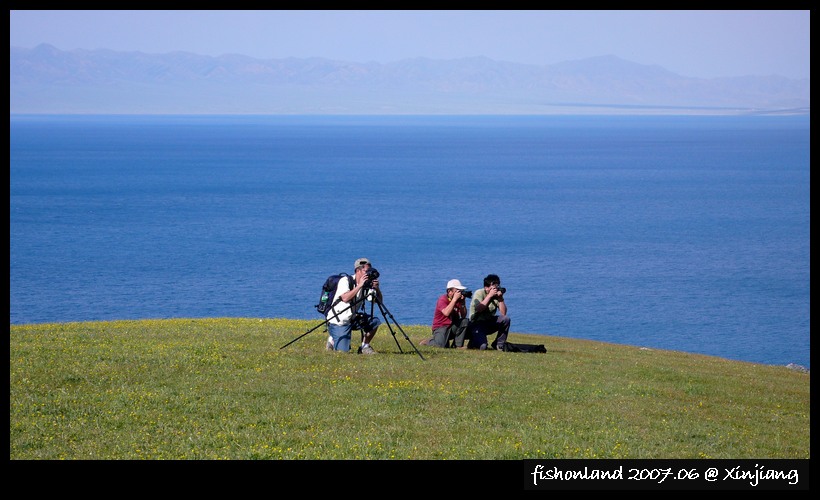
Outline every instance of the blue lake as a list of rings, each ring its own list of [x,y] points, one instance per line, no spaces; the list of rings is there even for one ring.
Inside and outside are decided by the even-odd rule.
[[[325,277],[333,272],[351,272],[354,259],[366,256],[380,272],[385,305],[401,325],[431,324],[435,300],[452,277],[475,290],[488,272],[502,276],[514,332],[543,334],[698,353],[757,363],[810,365],[810,126],[808,117],[611,117],[594,116],[526,117],[368,116],[12,116],[10,120],[10,324],[127,319],[198,317],[278,317],[322,320],[313,308]],[[392,342],[386,329],[375,339],[388,349]]]

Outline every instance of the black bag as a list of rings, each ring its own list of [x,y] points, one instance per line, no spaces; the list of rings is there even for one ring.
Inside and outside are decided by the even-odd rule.
[[[344,277],[348,279],[349,287],[351,290],[354,285],[353,277],[345,273],[340,273],[328,277],[322,287],[320,297],[319,303],[314,306],[318,312],[320,314],[326,317],[333,306],[335,306],[338,301],[335,295],[337,290],[337,286],[340,279]]]
[[[505,342],[504,347],[504,352],[510,352],[533,353],[546,353],[547,351],[543,344],[523,344],[519,343],[515,344],[509,342]]]

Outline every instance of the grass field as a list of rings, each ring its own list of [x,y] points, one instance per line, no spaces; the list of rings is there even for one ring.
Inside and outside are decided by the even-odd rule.
[[[429,334],[428,326],[404,326],[394,335],[383,325],[372,345],[380,354],[371,356],[326,352],[321,328],[282,348],[318,323],[303,320],[218,318],[99,322],[10,326],[10,460],[105,459],[198,459],[400,460],[643,459],[810,458],[810,375],[783,367],[732,361],[714,357],[557,337],[511,334],[510,341],[545,344],[546,355],[432,348],[418,343]]]

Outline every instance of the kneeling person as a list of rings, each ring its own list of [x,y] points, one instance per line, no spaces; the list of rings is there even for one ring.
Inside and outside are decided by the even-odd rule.
[[[489,347],[503,351],[510,329],[511,320],[507,313],[507,306],[504,300],[506,289],[500,286],[500,279],[498,275],[490,274],[484,278],[483,289],[476,290],[472,298],[469,317],[470,321],[469,327],[470,343],[469,347],[484,350],[488,348],[487,342],[489,334],[498,332],[496,338]]]
[[[357,352],[361,354],[374,354],[377,352],[369,345],[381,323],[377,317],[364,313],[366,301],[374,299],[365,295],[365,288],[368,294],[375,294],[375,299],[381,302],[382,298],[378,278],[372,279],[368,278],[368,272],[371,268],[371,263],[366,257],[355,260],[354,269],[355,286],[351,289],[346,279],[339,280],[336,296],[340,298],[339,302],[334,306],[328,314],[328,329],[329,335],[327,347],[337,351],[349,352],[353,329],[361,329],[363,337],[361,345]]]
[[[447,283],[446,292],[437,299],[432,325],[432,338],[421,342],[422,345],[429,345],[439,347],[450,347],[450,342],[453,341],[453,347],[463,348],[467,331],[468,323],[464,292],[465,288],[458,279],[452,279]]]

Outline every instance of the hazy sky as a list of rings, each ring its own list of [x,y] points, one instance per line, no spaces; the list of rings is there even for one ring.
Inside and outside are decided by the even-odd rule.
[[[30,48],[45,42],[63,50],[100,48],[151,53],[182,51],[214,56],[233,52],[257,58],[319,57],[352,62],[391,62],[419,56],[441,60],[482,55],[497,60],[541,65],[611,54],[639,64],[655,64],[686,77],[710,77],[776,74],[792,78],[810,77],[810,11],[489,11],[477,10],[455,11],[284,11],[10,11],[10,46]]]

